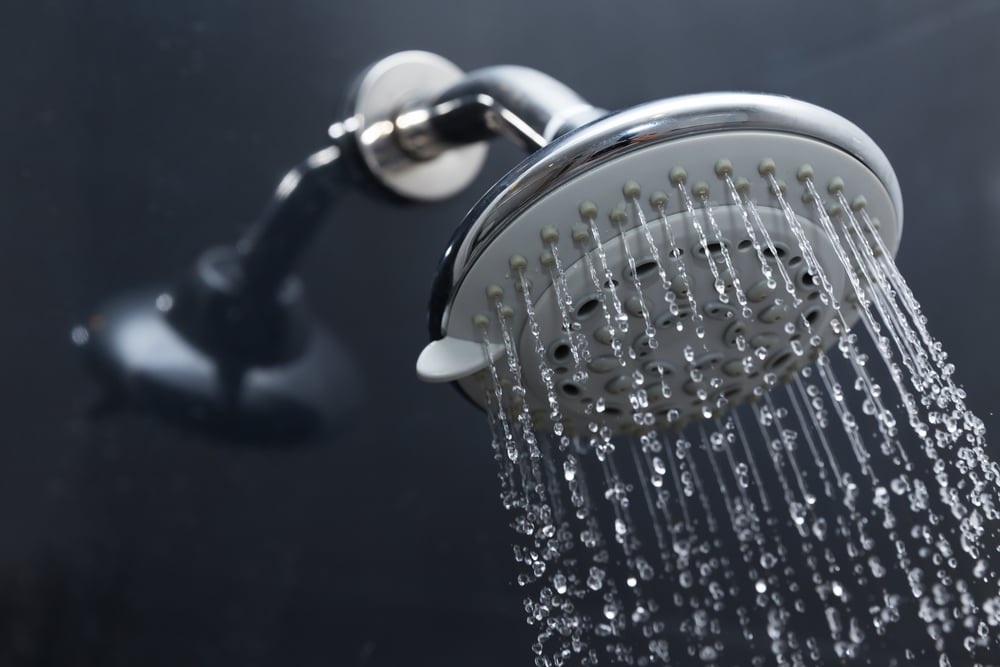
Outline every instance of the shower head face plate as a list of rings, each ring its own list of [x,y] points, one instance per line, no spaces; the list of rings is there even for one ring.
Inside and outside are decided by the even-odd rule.
[[[754,390],[784,380],[814,358],[813,347],[824,349],[835,340],[829,325],[835,312],[821,302],[821,286],[812,277],[783,216],[772,208],[758,212],[777,252],[768,254],[766,260],[776,279],[776,288],[769,288],[737,206],[713,207],[713,216],[724,240],[705,243],[687,223],[687,212],[668,216],[679,256],[660,259],[668,276],[665,289],[643,231],[637,226],[603,244],[629,328],[626,332],[607,324],[599,294],[583,258],[572,263],[565,276],[574,307],[569,319],[575,331],[563,331],[555,289],[549,286],[535,295],[536,320],[541,332],[557,332],[540,358],[530,328],[523,327],[517,344],[530,406],[546,407],[548,391],[536,369],[544,364],[553,371],[555,391],[565,421],[571,425],[599,419],[620,426],[630,424],[639,390],[659,424],[681,425],[698,417],[710,417],[754,396]],[[816,226],[801,220],[817,257],[829,267],[836,260],[831,244]],[[585,379],[574,378],[573,333],[584,338],[590,358]],[[826,274],[835,292],[843,302],[850,289],[844,272]],[[752,315],[744,318],[728,265],[733,265]],[[669,248],[662,219],[653,219],[650,230],[656,242]],[[713,263],[726,286],[727,302],[721,302],[709,263]],[[795,298],[788,293],[775,265],[782,262],[795,288]],[[623,244],[629,244],[639,278],[637,286]],[[533,283],[545,280],[544,269],[529,272]],[[614,318],[610,289],[604,289],[605,304]],[[720,245],[725,244],[730,254],[730,264],[725,264]],[[843,303],[844,316],[854,319],[854,309]],[[620,356],[613,349],[616,339],[623,346]],[[513,292],[509,300],[516,303],[521,294]],[[683,274],[677,269],[682,261],[686,264]],[[645,328],[647,315],[653,330]],[[547,410],[536,416],[544,421]]]
[[[856,319],[851,282],[798,177],[801,165],[810,164],[819,193],[833,202],[825,186],[836,178],[845,182],[849,196],[863,195],[885,246],[894,254],[901,232],[896,182],[830,141],[774,129],[748,130],[741,126],[629,145],[630,149],[563,178],[557,146],[513,170],[505,188],[480,205],[481,213],[449,250],[458,279],[441,313],[441,339],[428,346],[417,365],[425,380],[455,380],[474,401],[484,405],[484,335],[497,366],[506,367],[505,326],[523,370],[524,402],[544,420],[554,394],[567,427],[578,430],[595,421],[622,426],[632,425],[633,402],[640,390],[659,426],[679,426],[691,419],[712,416],[789,377],[837,338],[829,323],[836,317],[849,325]],[[732,165],[732,178],[746,177],[745,192],[758,216],[754,220],[716,170],[721,159]],[[548,165],[550,188],[516,206],[509,205],[523,196],[526,174],[544,172]],[[775,178],[787,186],[784,197],[791,210],[784,211],[759,168],[764,159],[773,160]],[[826,279],[826,289],[810,267],[788,216],[793,215]],[[579,212],[582,202],[591,202],[600,249]],[[526,279],[536,327],[530,326],[521,275]],[[677,166],[687,172],[681,188],[670,176]],[[641,196],[625,197],[625,183],[639,184]],[[585,348],[588,359],[581,365],[574,360],[573,347]],[[563,270],[561,278],[551,265],[553,245]],[[523,270],[511,269],[512,255],[526,258]],[[490,218],[507,203],[505,219]],[[762,250],[771,279],[766,276],[758,250]],[[594,132],[601,121],[577,133]],[[761,226],[772,241],[765,246]],[[756,248],[747,227],[756,232]],[[623,327],[615,301],[621,304]]]

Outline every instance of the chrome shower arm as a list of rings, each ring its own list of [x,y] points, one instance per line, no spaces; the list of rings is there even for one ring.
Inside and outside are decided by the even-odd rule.
[[[496,66],[471,72],[430,101],[416,101],[404,106],[395,120],[396,139],[405,153],[416,159],[429,159],[452,147],[503,135],[528,152],[542,148],[554,139],[589,122],[606,115],[607,111],[592,105],[567,86],[542,72],[522,66]]]
[[[517,66],[495,66],[466,73],[439,56],[419,51],[396,53],[377,62],[361,75],[351,96],[348,118],[329,127],[329,136],[336,141],[350,136],[370,175],[389,190],[410,200],[437,201],[458,194],[474,180],[485,162],[488,139],[503,136],[531,153],[570,131],[606,115],[606,111],[592,105],[564,84],[534,69]]]

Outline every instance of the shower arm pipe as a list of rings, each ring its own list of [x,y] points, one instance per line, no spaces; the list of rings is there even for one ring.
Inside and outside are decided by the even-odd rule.
[[[495,66],[466,73],[438,56],[418,50],[394,54],[374,64],[361,76],[354,92],[353,115],[329,128],[328,134],[335,142],[350,137],[371,176],[390,191],[409,200],[438,201],[455,195],[470,185],[485,163],[488,140],[502,135],[527,152],[533,152],[570,131],[606,115],[606,110],[593,106],[563,83],[534,69],[518,66]]]
[[[477,142],[501,135],[530,153],[574,129],[606,115],[607,111],[592,105],[567,86],[546,74],[532,68],[508,65],[485,68],[468,73],[463,79],[427,102],[415,102],[403,106],[395,120],[396,140],[405,153],[416,159],[429,159],[454,146]]]

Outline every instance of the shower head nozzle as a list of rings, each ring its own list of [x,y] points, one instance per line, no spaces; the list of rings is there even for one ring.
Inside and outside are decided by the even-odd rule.
[[[556,412],[567,427],[581,429],[599,413],[601,422],[631,426],[637,396],[648,403],[657,425],[679,427],[693,419],[717,415],[787,379],[847,331],[856,318],[859,281],[865,281],[852,252],[895,253],[901,233],[902,205],[898,184],[888,160],[874,142],[852,123],[820,107],[783,97],[748,93],[716,93],[665,99],[613,113],[565,134],[536,152],[485,195],[461,225],[442,261],[432,296],[430,319],[432,342],[421,352],[416,371],[427,382],[455,381],[468,396],[485,407],[494,396],[482,389],[491,369],[523,367],[497,385],[517,411],[526,406],[537,420]]]

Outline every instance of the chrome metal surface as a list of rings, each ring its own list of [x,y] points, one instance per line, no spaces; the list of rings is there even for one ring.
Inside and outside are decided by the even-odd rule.
[[[410,199],[437,200],[457,194],[476,177],[485,159],[486,140],[502,135],[527,151],[535,151],[559,137],[608,113],[590,104],[565,85],[537,70],[516,66],[496,66],[465,74],[449,61],[427,52],[411,51],[391,55],[366,70],[356,87],[351,117],[330,127],[330,135],[335,141],[352,134],[368,170],[389,189]]]
[[[435,155],[452,147],[491,138],[498,135],[503,136],[528,151],[534,151],[572,130],[606,115],[607,111],[593,106],[564,84],[537,70],[518,66],[496,66],[470,72],[458,82],[431,100],[408,105],[395,122],[399,141],[414,157]]]
[[[411,199],[429,201],[444,199],[460,192],[477,176],[485,160],[488,144],[480,142],[455,147],[445,152],[408,154],[397,140],[397,117],[406,105],[418,100],[429,100],[464,77],[463,72],[456,66],[442,57],[422,51],[407,51],[394,54],[377,62],[362,74],[352,96],[349,118],[330,127],[329,134],[335,140],[341,140],[345,135],[352,134],[359,152],[372,175],[393,192]]]
[[[456,232],[442,260],[432,292],[429,319],[431,337],[436,340],[444,335],[451,300],[467,272],[482,250],[526,208],[549,192],[580,174],[608,161],[649,146],[683,137],[720,131],[759,130],[791,133],[827,143],[844,151],[860,161],[873,172],[888,192],[901,227],[903,206],[898,182],[887,158],[875,142],[853,123],[824,108],[786,97],[752,93],[708,93],[666,99],[643,104],[613,114],[570,133],[538,151],[512,170],[479,201]]]

